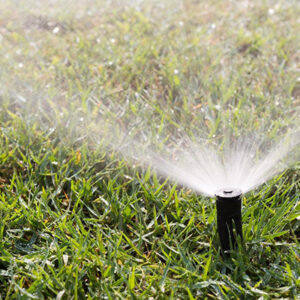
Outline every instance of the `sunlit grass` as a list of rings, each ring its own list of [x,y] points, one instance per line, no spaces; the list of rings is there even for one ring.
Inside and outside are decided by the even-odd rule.
[[[199,2],[195,1],[146,1],[138,6],[100,1],[62,4],[41,9],[29,2],[16,8],[14,3],[0,2],[0,137],[0,294],[3,299],[44,298],[73,299],[151,299],[194,299],[217,298],[225,299],[298,298],[300,285],[299,242],[299,166],[295,166],[243,199],[243,217],[244,247],[225,260],[221,257],[216,229],[216,211],[213,199],[207,199],[160,177],[145,166],[123,160],[113,151],[103,148],[98,119],[108,110],[112,119],[122,110],[123,115],[117,126],[133,126],[137,134],[145,130],[153,138],[158,132],[167,142],[177,127],[184,127],[189,134],[205,132],[209,137],[220,138],[224,132],[224,123],[229,124],[232,131],[259,130],[273,138],[289,124],[299,122],[295,116],[299,105],[299,23],[299,6],[294,2],[272,3],[255,1],[252,6],[226,1]]]

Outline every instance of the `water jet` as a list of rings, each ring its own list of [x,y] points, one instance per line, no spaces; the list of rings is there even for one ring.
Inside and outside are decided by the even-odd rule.
[[[220,190],[215,194],[216,198],[217,216],[217,228],[221,246],[222,252],[225,253],[237,246],[237,239],[239,236],[241,240],[243,239],[242,230],[242,220],[241,216],[242,200],[242,191],[238,189],[230,188],[225,188]]]

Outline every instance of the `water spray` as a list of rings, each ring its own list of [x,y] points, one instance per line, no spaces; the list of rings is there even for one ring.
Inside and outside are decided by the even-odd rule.
[[[242,241],[243,237],[242,232],[242,220],[241,216],[242,198],[241,196],[242,194],[241,190],[235,189],[226,188],[226,189],[219,190],[216,194],[217,218],[217,228],[223,254],[237,246],[237,241],[238,235]]]

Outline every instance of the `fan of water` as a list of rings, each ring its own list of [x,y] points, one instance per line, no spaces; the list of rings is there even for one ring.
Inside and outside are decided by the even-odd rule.
[[[183,136],[179,146],[175,148],[164,145],[160,151],[149,150],[151,147],[146,147],[141,143],[131,139],[127,132],[126,137],[127,144],[120,147],[110,145],[126,157],[130,157],[153,167],[158,173],[192,189],[197,192],[210,196],[214,196],[217,190],[238,189],[245,193],[264,183],[283,170],[287,167],[289,163],[297,161],[299,152],[300,138],[299,132],[292,132],[283,136],[280,140],[275,143],[266,143],[266,138],[256,138],[252,137],[233,139],[229,141],[220,149],[220,145],[202,144],[193,141],[186,135]]]

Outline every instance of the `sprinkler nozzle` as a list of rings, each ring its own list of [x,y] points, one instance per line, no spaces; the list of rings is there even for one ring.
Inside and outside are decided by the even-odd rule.
[[[216,193],[217,217],[217,227],[222,250],[224,253],[233,248],[237,246],[236,237],[240,236],[241,240],[243,239],[242,232],[242,226],[241,209],[242,203],[241,198],[242,192],[237,189],[228,188],[220,190]],[[233,232],[235,228],[235,233]]]

